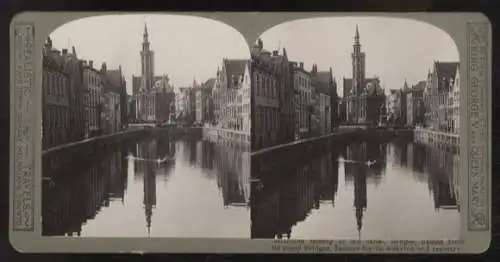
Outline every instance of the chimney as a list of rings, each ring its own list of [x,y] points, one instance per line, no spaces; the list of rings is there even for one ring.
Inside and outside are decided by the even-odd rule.
[[[300,68],[303,69],[304,63],[302,62],[300,62]]]
[[[278,56],[278,50],[274,50],[273,52],[273,56]]]
[[[101,66],[101,71],[105,72],[107,70],[107,66],[105,62],[103,62]]]
[[[86,67],[87,65],[87,60],[82,60],[83,65]]]
[[[62,50],[62,54],[65,55],[68,53],[68,49],[64,48]]]
[[[92,67],[93,69],[93,60],[89,60],[88,62],[91,69]]]

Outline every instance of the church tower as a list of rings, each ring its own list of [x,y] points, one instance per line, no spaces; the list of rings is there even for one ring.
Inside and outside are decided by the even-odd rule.
[[[145,24],[143,36],[143,40],[141,54],[140,52],[141,58],[141,87],[147,91],[151,90],[153,85],[154,71],[154,52],[150,48],[150,43],[148,37],[147,23]]]
[[[356,104],[355,109],[355,118],[357,121],[360,117],[360,114],[362,110],[361,106],[362,106],[360,99],[362,93],[365,86],[365,53],[361,51],[360,37],[359,34],[358,25],[356,25],[356,30],[354,40],[352,58],[352,72],[353,76],[352,85],[352,91],[356,99],[355,104]]]

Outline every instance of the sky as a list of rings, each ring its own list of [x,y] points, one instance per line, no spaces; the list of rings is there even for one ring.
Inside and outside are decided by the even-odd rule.
[[[343,88],[342,78],[352,78],[352,64],[351,55],[353,47],[356,25],[358,25],[360,35],[361,51],[365,53],[366,77],[379,76],[383,88],[388,92],[389,89],[402,88],[406,79],[409,85],[426,79],[428,71],[432,68],[434,61],[459,61],[459,56],[457,48],[452,38],[442,30],[432,25],[414,20],[405,19],[372,17],[350,18],[315,18],[291,21],[273,27],[264,32],[261,36],[265,49],[271,50],[286,47],[288,59],[299,62],[304,62],[304,67],[310,69],[313,63],[318,64],[318,70],[328,70],[331,66],[337,82],[338,93],[341,97]]]
[[[94,61],[94,67],[101,67],[102,62],[106,62],[108,69],[117,69],[121,64],[127,83],[127,92],[132,94],[132,75],[140,75],[141,65],[140,54],[145,23],[147,23],[150,45],[155,54],[155,75],[167,74],[175,88],[192,85],[194,78],[199,83],[216,76],[217,69],[222,63],[222,58],[249,59],[249,51],[248,46],[244,38],[239,32],[228,25],[217,21],[204,18],[178,15],[106,15],[76,20],[61,26],[50,34],[54,47],[59,49],[75,47],[78,58]]]
[[[127,81],[127,92],[132,93],[132,75],[140,75],[140,53],[145,22],[147,23],[151,48],[155,53],[155,75],[167,74],[175,87],[188,86],[196,79],[199,83],[215,76],[217,68],[221,65],[223,58],[249,59],[249,48],[243,36],[235,29],[223,23],[211,19],[181,15],[108,15],[79,19],[57,28],[51,35],[54,47],[59,49],[75,47],[80,59],[93,60],[95,66],[100,68],[102,62],[106,62],[108,68],[113,69],[121,65]],[[402,88],[405,80],[411,85],[425,78],[434,61],[459,61],[458,51],[451,37],[438,28],[426,23],[408,19],[369,17],[352,17],[348,18],[317,18],[297,20],[280,24],[265,31],[261,36],[265,49],[272,50],[285,47],[290,60],[302,62],[308,70],[315,62],[320,70],[327,70],[331,66],[338,85],[338,94],[342,95],[342,77],[352,78],[351,54],[356,25],[358,25],[362,50],[366,55],[366,77],[379,76],[384,89]]]

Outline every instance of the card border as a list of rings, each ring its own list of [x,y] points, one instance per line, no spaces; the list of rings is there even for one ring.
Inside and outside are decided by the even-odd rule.
[[[11,68],[16,68],[17,63],[15,55],[17,46],[14,37],[14,27],[23,25],[32,28],[33,38],[32,48],[40,43],[41,35],[46,35],[60,25],[73,20],[97,15],[128,14],[166,14],[195,16],[213,19],[233,27],[244,36],[249,46],[254,42],[258,35],[276,25],[293,20],[326,17],[341,17],[345,16],[372,17],[379,16],[414,20],[433,25],[448,33],[455,42],[459,50],[461,64],[466,64],[468,70],[460,69],[466,80],[461,82],[460,93],[469,95],[460,97],[461,145],[461,165],[461,181],[468,184],[461,186],[466,190],[460,197],[460,202],[465,204],[462,216],[462,230],[463,239],[459,241],[449,241],[444,246],[421,242],[412,244],[421,246],[425,249],[410,249],[401,247],[411,242],[400,240],[373,242],[367,241],[333,240],[328,242],[332,249],[326,253],[354,253],[336,250],[333,246],[350,244],[358,247],[354,252],[393,253],[401,253],[397,251],[377,251],[377,245],[399,245],[398,250],[405,250],[409,253],[420,253],[424,250],[431,253],[479,253],[485,251],[489,246],[491,238],[491,132],[487,129],[491,127],[491,55],[491,22],[482,13],[381,13],[343,12],[291,12],[281,13],[231,12],[227,13],[209,12],[64,12],[27,12],[16,15],[11,24],[11,54]],[[33,218],[40,212],[40,193],[41,182],[37,180],[40,161],[35,156],[40,144],[35,134],[42,129],[36,124],[40,118],[37,108],[42,104],[33,99],[41,95],[41,91],[33,88],[35,84],[41,84],[41,77],[35,70],[42,65],[38,59],[41,49],[32,49],[31,67],[25,67],[27,72],[31,72],[33,78],[28,88],[28,95],[21,94],[15,82],[14,70],[11,71],[11,137],[17,137],[20,128],[24,131],[22,139],[32,151],[20,157],[15,154],[16,141],[10,140],[11,158],[11,169],[10,234],[11,244],[20,251],[35,252],[132,252],[138,248],[143,252],[184,252],[193,253],[214,252],[237,253],[297,253],[282,249],[288,245],[305,245],[310,242],[302,240],[276,241],[270,240],[230,239],[178,239],[157,238],[151,239],[125,238],[93,238],[71,239],[55,237],[42,237],[38,224],[42,220]],[[480,123],[473,125],[469,114],[471,107],[470,91],[471,59],[470,55],[472,26],[482,25],[485,38],[484,47],[486,51],[480,99],[477,103],[480,107],[479,115],[474,120]],[[15,225],[14,211],[19,202],[18,196],[27,196],[14,191],[15,182],[21,172],[18,165],[26,169],[32,186],[27,185],[33,202],[30,207],[32,226],[27,226],[27,231]],[[481,206],[475,205],[469,197],[472,191],[472,186],[470,174],[473,170],[473,164],[482,168],[477,177],[480,191],[479,195]],[[471,142],[468,136],[471,132],[480,133],[481,130],[486,130],[481,140],[474,141],[474,148],[479,148],[479,157],[475,163],[470,160]],[[17,109],[26,104],[32,105],[26,117],[30,122],[15,121],[18,113]],[[473,223],[474,214],[479,214],[484,218],[482,224]],[[461,31],[465,31],[465,39],[456,39]]]

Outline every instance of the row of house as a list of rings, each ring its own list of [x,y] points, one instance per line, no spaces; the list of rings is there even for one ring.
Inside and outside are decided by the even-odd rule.
[[[180,88],[176,100],[179,114],[195,123],[209,123],[217,132],[218,137],[251,145],[253,151],[271,146],[294,141],[299,139],[333,132],[337,125],[338,106],[335,80],[331,69],[324,71],[318,71],[317,65],[313,65],[311,70],[304,69],[303,63],[299,63],[289,60],[285,49],[280,53],[276,50],[271,53],[263,48],[263,42],[259,39],[252,49],[250,60],[242,59],[223,59],[216,73],[216,77],[207,81],[198,87],[195,82],[191,88]]]
[[[458,62],[445,62],[435,61],[431,70],[429,70],[426,80],[420,81],[410,87],[406,81],[401,89],[391,89],[386,101],[387,115],[387,121],[391,124],[399,126],[409,126],[413,127],[418,126],[434,131],[458,134],[460,127],[459,107],[460,103],[460,75]]]
[[[311,70],[305,69],[303,62],[289,61],[285,47],[281,53],[277,50],[270,52],[264,49],[262,40],[260,38],[252,48],[250,69],[251,75],[251,106],[253,114],[251,114],[252,130],[252,151],[289,142],[308,137],[321,135],[333,132],[338,125],[338,105],[337,86],[331,69],[324,71],[318,71],[317,64],[313,65]]]
[[[174,117],[178,122],[188,124],[197,124],[210,123],[213,119],[213,108],[212,91],[215,81],[214,77],[200,84],[195,80],[193,80],[193,85],[186,87],[180,87],[174,95],[175,105]]]
[[[126,106],[127,108],[126,83],[121,68],[109,70],[104,62],[100,69],[95,68],[92,60],[88,61],[79,59],[73,46],[71,54],[67,49],[58,50],[52,46],[52,41],[49,36],[43,48],[43,81],[42,85],[43,95],[42,140],[42,148],[45,149],[99,135],[121,131],[127,124]]]

